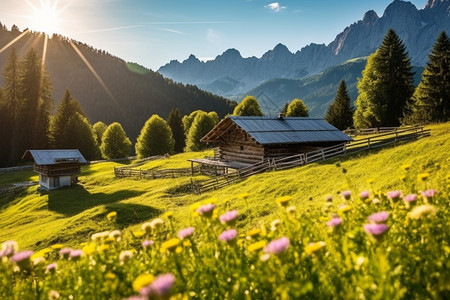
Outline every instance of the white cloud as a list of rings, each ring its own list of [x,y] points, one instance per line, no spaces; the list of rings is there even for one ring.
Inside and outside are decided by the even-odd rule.
[[[210,29],[212,28],[208,29],[206,37],[209,42],[214,43],[218,41],[219,39],[220,38],[218,33],[212,29]]]
[[[264,7],[267,8],[275,12],[281,12],[279,11],[283,10],[287,8],[286,6],[282,6],[277,2],[273,2],[275,3],[271,3]]]

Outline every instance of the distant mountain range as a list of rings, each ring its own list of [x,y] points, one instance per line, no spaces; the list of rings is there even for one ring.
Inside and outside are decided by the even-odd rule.
[[[410,2],[395,0],[385,10],[383,16],[379,17],[374,10],[366,12],[362,20],[357,21],[346,28],[328,45],[311,44],[294,53],[290,52],[286,46],[279,44],[272,50],[268,51],[260,58],[253,57],[243,58],[236,49],[229,49],[211,61],[202,62],[193,55],[181,63],[177,61],[172,61],[159,69],[159,73],[178,82],[193,84],[213,93],[240,101],[244,95],[258,93],[262,90],[276,98],[276,102],[291,100],[293,96],[307,95],[321,97],[327,93],[320,92],[321,88],[325,88],[330,85],[328,81],[316,84],[314,93],[309,93],[304,90],[305,86],[301,83],[296,92],[286,99],[279,93],[287,82],[292,83],[289,79],[301,79],[341,64],[351,59],[368,56],[378,48],[384,36],[389,28],[393,28],[405,44],[412,60],[412,64],[418,66],[424,66],[428,55],[437,37],[443,29],[450,34],[450,0],[429,0],[423,9],[418,9]],[[315,99],[311,98],[311,110],[322,116],[325,112],[327,104],[334,96],[327,101],[321,100],[316,104],[312,104]],[[360,61],[357,65],[362,71],[364,67]],[[318,80],[313,77],[300,81]],[[354,74],[346,76],[354,79]],[[360,76],[360,72],[355,76]]]
[[[55,35],[48,42],[47,53],[45,59],[46,69],[50,75],[53,87],[53,96],[56,105],[62,97],[65,89],[69,89],[73,97],[79,101],[83,110],[91,122],[102,121],[108,124],[116,121],[121,123],[129,137],[134,141],[139,133],[145,122],[152,114],[159,114],[163,119],[167,117],[171,109],[175,107],[179,108],[182,114],[187,114],[195,110],[216,111],[221,117],[233,111],[235,103],[221,97],[199,89],[195,86],[176,83],[169,79],[164,78],[160,74],[133,63],[128,63],[121,59],[110,55],[104,51],[95,49],[85,44]],[[43,53],[44,36],[36,33],[27,33],[10,47],[16,49],[21,59],[32,46],[41,58]],[[22,33],[16,29],[11,31],[0,25],[0,49],[18,37]],[[0,53],[0,86],[3,86],[3,72],[10,48]],[[104,84],[103,86],[80,56],[74,49],[71,43],[77,48],[79,52],[86,60]]]

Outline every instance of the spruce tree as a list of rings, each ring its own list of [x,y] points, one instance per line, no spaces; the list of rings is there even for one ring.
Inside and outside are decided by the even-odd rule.
[[[354,123],[357,128],[387,126],[399,126],[403,117],[406,106],[414,91],[412,66],[404,45],[393,29],[389,29],[380,46],[375,53],[369,56],[366,66],[362,73],[362,78],[358,83],[358,87],[359,95],[355,103],[357,108],[354,117]]]
[[[126,134],[120,123],[114,122],[108,126],[102,137],[101,150],[103,157],[110,159],[122,158],[127,157],[130,153],[132,143]]]
[[[173,152],[174,142],[171,130],[169,126],[166,121],[157,115],[152,115],[146,122],[139,135],[135,147],[136,153],[139,158],[143,158],[156,155],[161,155]]]
[[[214,118],[204,112],[200,112],[202,113],[198,113],[189,131],[187,136],[186,147],[186,151],[200,151],[208,148],[209,147],[206,143],[199,141],[215,126],[215,122]]]
[[[185,146],[185,136],[184,129],[182,121],[181,113],[180,112],[177,108],[173,108],[170,113],[168,117],[167,122],[171,129],[175,144],[174,145],[174,152],[176,153],[182,153]]]
[[[428,56],[429,60],[425,69],[422,75],[421,81],[415,91],[412,100],[409,113],[406,118],[405,123],[417,123],[444,122],[450,121],[450,40],[445,31],[442,31],[437,40],[431,52]]]
[[[341,80],[336,96],[333,102],[329,107],[326,114],[325,120],[337,128],[343,130],[353,127],[353,118],[354,108],[352,107],[350,98],[347,89],[346,85],[345,80]]]
[[[238,116],[263,116],[263,114],[259,104],[256,98],[252,96],[246,96],[235,108],[233,112],[233,115]]]
[[[309,114],[308,109],[306,105],[302,100],[298,99],[295,99],[288,105],[286,113],[286,117],[308,117]]]

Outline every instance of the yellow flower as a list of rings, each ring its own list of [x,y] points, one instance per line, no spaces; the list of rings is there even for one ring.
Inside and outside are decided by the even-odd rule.
[[[161,249],[166,250],[173,252],[174,252],[180,243],[180,240],[176,238],[174,238],[162,243],[161,248]]]
[[[249,193],[245,192],[246,193],[242,193],[237,197],[244,200],[248,198],[250,195]]]
[[[133,281],[132,285],[133,289],[135,292],[139,292],[143,287],[147,286],[153,282],[154,278],[154,276],[150,274],[141,274]]]
[[[404,164],[400,167],[405,171],[407,171],[411,168],[411,164]]]
[[[266,241],[262,240],[264,241],[260,241],[252,244],[247,247],[249,248],[247,248],[249,252],[255,252],[260,250],[264,248],[266,244]]]
[[[261,232],[261,229],[259,228],[255,228],[251,229],[251,230],[247,232],[247,235],[252,238],[255,238],[259,236]]]
[[[282,197],[278,197],[276,200],[277,203],[282,206],[287,206],[290,200],[291,200],[291,196],[284,196]]]
[[[95,252],[96,248],[96,245],[92,243],[90,243],[83,247],[83,252],[87,255],[91,255]]]
[[[366,182],[370,185],[374,183],[374,179],[368,179]]]
[[[308,244],[305,248],[305,252],[308,254],[312,254],[318,251],[324,247],[326,246],[325,242],[321,241],[317,242],[316,242]]]
[[[117,216],[117,212],[115,211],[113,211],[109,213],[108,212],[107,217],[106,215],[108,221],[113,222],[115,221]]]
[[[400,180],[402,181],[406,181],[406,176],[402,175],[401,177],[400,175]]]
[[[50,247],[52,250],[60,250],[65,246],[62,244],[55,244]]]
[[[420,175],[419,173],[417,177],[418,179],[418,180],[422,181],[426,181],[430,175],[429,173],[420,173]]]
[[[351,210],[352,208],[351,206],[347,205],[342,205],[341,207],[340,205],[339,212],[340,213],[344,213]]]
[[[106,273],[105,277],[108,279],[112,280],[116,278],[116,275],[113,273],[110,272]]]
[[[98,251],[100,252],[104,252],[104,251],[109,249],[109,245],[107,245],[103,244],[99,246]]]
[[[163,216],[167,218],[168,219],[172,219],[174,214],[173,213],[172,211],[167,211],[169,212],[166,212]]]
[[[431,217],[435,215],[436,213],[436,208],[433,206],[425,204],[426,205],[423,205],[416,207],[411,211],[410,216],[411,219],[418,219],[427,217]]]
[[[150,234],[152,230],[152,224],[149,222],[145,222],[147,223],[142,224],[141,229],[147,233],[148,234]]]
[[[145,234],[145,232],[141,231],[135,231],[137,232],[133,232],[131,233],[135,236],[133,237],[139,238],[143,237]]]

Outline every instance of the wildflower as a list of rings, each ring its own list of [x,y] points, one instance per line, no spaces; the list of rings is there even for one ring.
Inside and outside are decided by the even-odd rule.
[[[173,212],[171,211],[167,211],[169,212],[166,212],[163,216],[167,218],[168,219],[172,219],[173,217]]]
[[[404,182],[405,182],[407,177],[404,175],[403,175],[399,177],[400,180]]]
[[[375,223],[377,224],[381,223],[385,223],[387,220],[389,216],[389,212],[385,211],[380,211],[382,212],[378,212],[371,215],[367,218],[371,223]]]
[[[318,241],[320,242],[314,242],[309,244],[305,247],[305,251],[307,254],[311,254],[315,253],[324,247],[325,247],[326,243],[322,241]]]
[[[106,237],[108,237],[110,232],[108,231],[103,231],[105,232],[94,233],[91,237],[92,240],[99,243],[103,241]]]
[[[116,221],[117,213],[116,211],[111,211],[113,212],[108,213],[106,217],[107,217],[107,220],[111,222],[115,222]]]
[[[85,245],[82,249],[83,253],[89,256],[90,256],[95,253],[96,249],[96,245],[92,243]]]
[[[117,276],[113,273],[111,272],[107,272],[109,273],[106,273],[105,278],[109,279],[110,280],[114,280],[116,277]]]
[[[219,240],[227,243],[230,244],[234,243],[237,236],[237,231],[234,229],[230,229],[223,232],[219,235]]]
[[[411,211],[410,216],[411,219],[419,219],[423,218],[430,217],[434,216],[436,213],[436,208],[433,206],[426,204],[424,205],[423,205],[416,207]]]
[[[104,252],[104,251],[109,249],[109,245],[103,244],[98,247],[98,252]]]
[[[180,243],[180,240],[175,238],[174,238],[162,243],[161,248],[161,249],[171,251],[169,252],[174,252]]]
[[[147,222],[141,225],[141,229],[147,233],[147,234],[151,234],[152,228],[152,226],[150,222]]]
[[[220,216],[219,217],[220,222],[223,224],[229,225],[231,226],[235,224],[238,213],[237,210],[233,210],[225,213]]]
[[[250,194],[245,192],[246,193],[242,193],[237,197],[244,200],[246,200],[250,195]]]
[[[161,297],[161,298],[167,296],[169,293],[176,280],[176,278],[170,273],[166,273],[168,274],[162,274],[157,276],[154,280],[149,286],[145,287],[140,290],[140,294],[146,296],[155,295]]]
[[[366,184],[372,185],[374,183],[374,179],[369,179],[365,181],[368,183]]]
[[[336,227],[340,226],[343,220],[340,218],[336,216],[334,216],[330,221],[326,223],[327,225],[328,226],[332,228],[336,228]]]
[[[286,212],[289,214],[294,214],[296,211],[296,207],[294,206],[290,206],[286,208]]]
[[[214,204],[210,203],[209,204],[203,205],[196,209],[196,212],[200,215],[208,218],[212,217],[213,211],[214,210],[216,206]]]
[[[344,213],[351,210],[352,209],[351,206],[344,204],[339,207],[339,211],[340,213]]]
[[[284,196],[282,197],[278,197],[276,200],[277,203],[282,206],[287,206],[290,200],[291,200],[291,196]]]
[[[360,193],[360,197],[363,201],[364,200],[368,199],[370,195],[369,191],[364,191]]]
[[[152,246],[154,243],[154,241],[152,240],[144,240],[142,243],[142,247],[145,248]]]
[[[411,164],[404,164],[400,167],[405,171],[407,171],[411,168]]]
[[[194,233],[195,229],[194,227],[188,227],[179,231],[177,235],[181,240],[192,237],[193,233]]]
[[[71,260],[76,260],[80,259],[83,254],[84,256],[83,250],[79,249],[75,250],[73,250],[71,251],[69,256]]]
[[[419,175],[418,173],[417,179],[420,181],[426,181],[430,175],[429,173],[420,173]]]
[[[327,202],[332,202],[332,197],[333,196],[329,195],[325,198]]]
[[[39,267],[43,265],[46,261],[44,257],[40,256],[41,257],[37,257],[33,259],[32,258],[32,263],[34,267]]]
[[[277,219],[273,221],[272,220],[271,227],[271,231],[275,231],[281,223],[281,220]]]
[[[255,228],[251,229],[251,230],[247,232],[247,236],[249,236],[249,237],[254,239],[254,238],[258,237],[261,233],[261,229],[259,228]]]
[[[349,200],[351,196],[351,191],[347,190],[345,192],[344,190],[341,194],[341,195],[345,200]]]
[[[127,262],[128,261],[133,257],[133,253],[129,250],[124,250],[120,252],[119,256],[119,260],[120,260],[122,264]]]
[[[136,232],[132,232],[132,234],[135,238],[139,238],[143,237],[146,233],[145,231],[134,231]],[[151,233],[151,227],[148,228],[150,228],[150,232],[148,233]]]
[[[48,294],[48,299],[51,300],[59,299],[60,298],[60,294],[58,292],[54,290],[50,290]]]
[[[266,241],[262,240],[264,241],[260,241],[252,244],[248,246],[248,251],[250,252],[254,252],[258,251],[262,249],[266,246]]]
[[[382,202],[377,198],[375,198],[371,201],[375,204],[379,204]]]
[[[437,194],[437,190],[433,189],[429,189],[427,190],[422,192],[421,194],[423,198],[426,203],[432,202],[433,197]]]
[[[62,257],[63,258],[68,259],[70,255],[70,254],[73,250],[70,248],[64,248],[59,251],[59,252]]]
[[[390,191],[387,193],[387,197],[392,201],[396,201],[396,200],[400,199],[401,195],[401,191],[395,190],[397,191]]]
[[[18,252],[18,245],[16,241],[10,240],[11,241],[6,241],[3,243],[2,244],[2,252],[1,250],[2,255],[0,255],[2,257],[11,257],[16,253]]]
[[[264,247],[264,252],[268,254],[280,255],[288,249],[290,245],[290,241],[289,238],[285,237],[281,237],[281,238],[272,241]]]
[[[164,223],[164,221],[162,219],[158,218],[155,219],[150,222],[150,224],[151,228],[155,231],[157,231],[161,228]]]
[[[378,237],[382,235],[388,230],[388,226],[385,224],[364,224],[364,226],[363,227],[366,232],[367,233],[373,236]]]
[[[65,246],[62,244],[55,244],[50,247],[52,250],[60,250]]]
[[[56,263],[52,263],[46,266],[46,273],[53,273],[51,274],[55,273],[55,272],[57,268],[57,264]]]
[[[147,286],[153,282],[154,278],[154,276],[150,274],[141,274],[133,281],[132,286],[134,291],[139,292],[143,287]]]
[[[33,251],[29,250],[25,250],[27,251],[23,251],[15,253],[10,259],[11,261],[16,263],[19,267],[21,269],[29,269],[31,265],[31,263],[30,259],[33,254]]]
[[[411,203],[415,202],[417,199],[417,194],[409,194],[403,198],[404,201],[407,208],[409,208]]]
[[[114,240],[116,241],[120,241],[121,239],[121,231],[119,230],[114,230],[109,233],[109,238]]]

